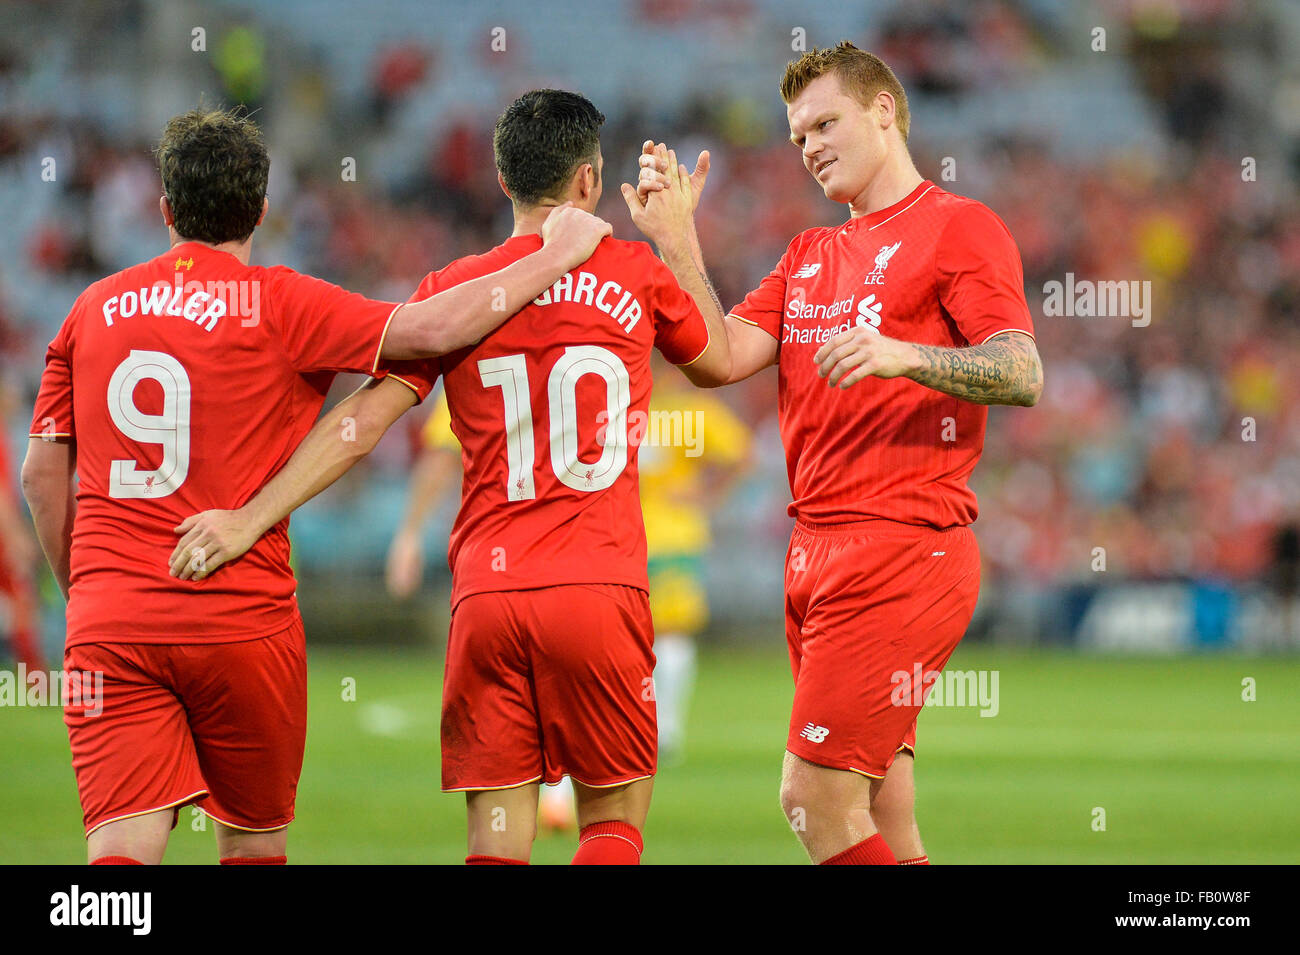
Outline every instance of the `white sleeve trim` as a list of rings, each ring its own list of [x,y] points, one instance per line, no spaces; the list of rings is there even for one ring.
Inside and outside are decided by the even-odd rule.
[[[1004,334],[1010,332],[1024,335],[1036,342],[1036,339],[1033,333],[1019,328],[1005,328],[988,335],[985,339],[978,344],[982,345],[998,335]]]
[[[371,368],[371,375],[374,376],[379,368],[384,345],[393,319],[397,313],[406,303],[399,303],[393,309],[388,317],[383,329]]]

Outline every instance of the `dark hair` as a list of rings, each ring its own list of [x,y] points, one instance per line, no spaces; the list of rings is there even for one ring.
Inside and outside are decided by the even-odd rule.
[[[598,152],[599,148],[599,128],[606,119],[589,100],[577,93],[548,89],[528,91],[512,103],[497,121],[493,142],[496,165],[513,200],[520,205],[534,205],[548,198],[558,198],[578,167],[587,162],[592,162],[599,182]]]
[[[163,188],[172,208],[175,231],[182,237],[216,244],[249,238],[262,212],[269,172],[269,157],[258,126],[250,119],[233,111],[196,109],[172,118],[166,125],[156,151]]]

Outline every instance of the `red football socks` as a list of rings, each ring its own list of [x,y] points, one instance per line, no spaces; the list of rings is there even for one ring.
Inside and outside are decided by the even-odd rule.
[[[639,865],[644,843],[640,832],[630,824],[620,821],[607,821],[588,825],[581,830],[579,847],[572,861],[572,865]]]
[[[287,865],[287,856],[275,856],[273,857],[227,857],[220,860],[220,865]]]
[[[897,865],[897,860],[881,835],[877,833],[867,839],[825,860],[821,865]]]
[[[111,855],[101,857],[92,861],[89,865],[142,865],[144,864],[135,859],[128,857]]]
[[[487,855],[467,855],[465,862],[466,865],[529,865],[526,861]]]
[[[930,865],[927,854],[922,856],[915,858],[903,860],[899,860],[898,865]]]

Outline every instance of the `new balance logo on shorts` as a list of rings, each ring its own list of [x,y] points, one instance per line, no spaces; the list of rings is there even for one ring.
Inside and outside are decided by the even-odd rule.
[[[813,743],[820,743],[824,741],[829,733],[829,729],[823,726],[818,726],[810,721],[802,730],[799,735],[804,738]]]
[[[822,263],[812,263],[803,266],[794,274],[793,279],[803,279],[813,277],[820,269]]]

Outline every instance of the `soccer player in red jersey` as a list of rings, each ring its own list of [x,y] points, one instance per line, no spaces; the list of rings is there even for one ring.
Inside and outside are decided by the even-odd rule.
[[[502,272],[414,305],[378,302],[283,267],[250,267],[252,233],[265,214],[269,156],[254,123],[230,113],[193,111],[170,121],[157,151],[165,195],[159,204],[172,241],[168,252],[97,282],[81,294],[47,352],[22,479],[41,543],[67,602],[66,671],[103,674],[102,710],[69,704],[65,711],[91,862],[160,862],[180,806],[201,800],[215,827],[222,862],[283,863],[306,735],[305,643],[289,563],[287,521],[272,528],[238,566],[214,582],[182,580],[167,573],[176,523],[197,509],[243,504],[284,464],[316,418],[336,372],[373,373],[381,361],[443,354],[478,339],[587,256],[610,227],[581,211],[565,208],[551,225],[553,242]]]
[[[792,142],[829,200],[849,205],[849,220],[837,227],[811,229],[796,236],[773,271],[726,318],[732,369],[714,385],[741,380],[776,362],[779,368],[778,406],[796,522],[787,557],[785,595],[787,641],[796,687],[782,779],[781,803],[813,862],[829,864],[926,863],[914,813],[915,724],[925,689],[907,685],[918,671],[929,681],[942,670],[965,631],[976,605],[980,559],[971,525],[978,511],[967,481],[981,454],[988,404],[1034,405],[1043,383],[1016,245],[1000,218],[979,202],[947,192],[918,174],[907,150],[908,112],[905,93],[891,70],[876,57],[845,43],[833,49],[811,51],[788,65],[782,84]],[[647,142],[639,193],[652,194],[676,163]]]
[[[605,239],[582,267],[562,277],[511,320],[479,342],[433,361],[394,369],[423,396],[443,374],[454,433],[463,446],[463,498],[449,544],[453,609],[443,693],[442,744],[443,790],[466,792],[470,864],[526,863],[535,837],[539,783],[573,779],[581,837],[574,863],[637,864],[656,765],[657,744],[645,534],[638,495],[636,438],[629,434],[629,417],[649,410],[651,348],[657,348],[696,382],[724,377],[729,366],[720,307],[706,283],[691,221],[692,181],[674,167],[671,187],[640,207],[629,184],[637,224],[666,236],[660,252],[688,274],[680,283],[645,243]],[[424,279],[413,299],[424,299],[515,261],[538,247],[538,230],[550,207],[566,200],[592,211],[602,195],[601,114],[583,96],[542,89],[521,96],[497,121],[494,148],[502,188],[513,202],[513,237],[484,255],[466,257]],[[417,397],[408,390],[383,381],[348,400],[322,419],[281,474],[240,513],[196,515],[173,555],[173,570],[185,574],[190,549],[202,546],[211,561],[237,557],[255,536],[338,477]],[[356,448],[347,447],[337,437],[343,417],[356,418]]]

